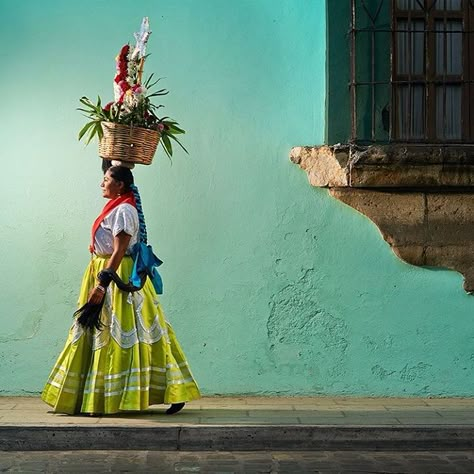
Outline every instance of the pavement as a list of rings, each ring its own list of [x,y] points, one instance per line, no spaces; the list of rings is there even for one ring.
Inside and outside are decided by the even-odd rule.
[[[96,450],[175,451],[325,451],[338,450],[441,451],[460,450],[471,451],[474,447],[474,398],[354,398],[332,397],[207,397],[187,404],[183,411],[175,415],[164,415],[165,406],[153,406],[141,413],[129,412],[105,416],[71,416],[53,413],[38,397],[0,397],[0,451],[59,451]]]
[[[277,473],[297,474],[301,473],[336,474],[362,474],[373,473],[396,474],[472,474],[474,465],[474,453],[461,451],[447,452],[423,452],[335,451],[217,452],[140,451],[54,451],[4,452],[0,453],[0,472],[45,473],[123,473],[186,473],[199,472],[209,474],[238,473]]]

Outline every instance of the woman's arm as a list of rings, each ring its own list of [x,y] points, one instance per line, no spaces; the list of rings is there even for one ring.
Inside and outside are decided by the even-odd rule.
[[[118,235],[114,237],[113,246],[113,252],[107,263],[106,267],[115,271],[117,270],[124,256],[130,241],[132,237],[123,231],[121,231]],[[100,287],[96,286],[90,291],[88,302],[94,304],[99,304],[102,300],[104,296],[104,291],[101,290]]]
[[[118,235],[114,237],[113,245],[114,249],[112,254],[107,264],[107,268],[111,269],[116,272],[124,256],[132,237],[123,231],[121,231]]]

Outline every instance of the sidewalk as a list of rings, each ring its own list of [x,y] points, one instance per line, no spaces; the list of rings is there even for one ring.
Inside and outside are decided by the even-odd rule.
[[[320,449],[474,449],[474,399],[379,398],[279,397],[209,397],[187,404],[184,410],[178,414],[170,416],[164,414],[165,406],[154,406],[142,413],[126,413],[97,417],[54,414],[39,398],[13,397],[0,397],[0,450],[109,449],[207,450]]]

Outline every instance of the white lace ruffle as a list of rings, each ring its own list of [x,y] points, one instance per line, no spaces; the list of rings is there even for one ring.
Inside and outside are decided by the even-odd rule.
[[[152,344],[157,343],[163,336],[169,343],[169,335],[166,327],[161,326],[159,318],[159,314],[156,314],[151,325],[147,327],[143,319],[142,310],[144,298],[141,292],[130,293],[127,299],[127,303],[132,303],[136,317],[136,326],[128,331],[123,330],[119,320],[112,310],[112,299],[111,290],[109,287],[105,297],[102,315],[104,327],[101,331],[95,331],[92,340],[92,346],[93,350],[97,350],[107,345],[111,336],[121,348],[128,349],[139,343]],[[74,344],[84,333],[83,329],[76,321],[72,328],[71,344]]]

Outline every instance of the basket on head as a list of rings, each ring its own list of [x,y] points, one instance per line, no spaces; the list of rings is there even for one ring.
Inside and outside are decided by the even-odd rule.
[[[103,136],[99,143],[99,156],[104,159],[111,160],[117,160],[139,164],[149,165],[151,164],[159,142],[160,136],[159,131],[109,122],[102,122]]]

